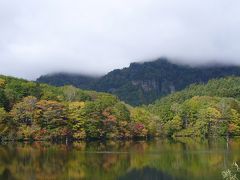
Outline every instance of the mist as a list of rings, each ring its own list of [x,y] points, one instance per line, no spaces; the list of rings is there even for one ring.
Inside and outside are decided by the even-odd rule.
[[[192,65],[202,65],[208,63],[240,64],[240,13],[239,9],[240,5],[240,1],[232,0],[180,0],[130,0],[90,0],[86,1],[80,0],[37,0],[33,1],[29,0],[0,0],[0,74],[9,75],[30,79],[34,79],[44,74],[61,71],[65,72],[92,75],[102,75],[114,69],[128,66],[132,62],[139,62],[151,60],[161,57],[167,57],[174,62]]]

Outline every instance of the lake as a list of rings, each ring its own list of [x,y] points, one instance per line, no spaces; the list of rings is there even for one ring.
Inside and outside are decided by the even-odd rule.
[[[81,179],[98,180],[154,180],[199,180],[201,179],[208,180],[222,179],[221,172],[231,167],[232,163],[236,162],[240,164],[240,138],[235,138],[228,141],[224,139],[214,139],[208,140],[185,138],[174,139],[176,140],[161,139],[157,139],[146,141],[112,141],[76,142],[68,145],[62,144],[54,144],[45,142],[25,143],[6,143],[0,145],[0,179],[33,180],[37,179],[56,180],[66,179],[69,180]]]

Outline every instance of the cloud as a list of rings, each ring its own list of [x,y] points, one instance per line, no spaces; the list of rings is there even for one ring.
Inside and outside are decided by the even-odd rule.
[[[113,69],[128,66],[129,62],[148,60],[163,56],[169,57],[176,61],[193,64],[200,64],[212,61],[219,62],[240,64],[240,14],[239,9],[240,5],[240,1],[232,0],[166,0],[89,0],[85,1],[81,0],[1,0],[0,5],[0,73],[31,79],[35,78],[42,74],[59,71],[75,72],[90,74],[103,74]]]

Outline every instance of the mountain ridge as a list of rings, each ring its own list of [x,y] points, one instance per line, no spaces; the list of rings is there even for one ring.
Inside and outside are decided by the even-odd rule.
[[[174,63],[166,58],[160,58],[154,61],[137,63],[136,62],[132,63],[127,67],[120,69],[116,69],[103,76],[94,79],[87,76],[80,75],[76,76],[72,75],[72,76],[65,74],[63,79],[55,78],[59,75],[46,76],[42,76],[36,80],[39,82],[51,84],[56,86],[70,84],[80,88],[93,90],[115,94],[122,100],[134,106],[144,104],[149,104],[160,98],[176,91],[181,90],[193,83],[206,83],[208,80],[228,76],[240,76],[240,67],[235,65],[227,65],[219,63],[209,64],[198,66],[193,66]]]

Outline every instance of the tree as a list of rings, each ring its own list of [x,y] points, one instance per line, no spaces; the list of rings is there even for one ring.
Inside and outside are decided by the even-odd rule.
[[[24,99],[20,102],[14,105],[14,106],[10,113],[10,116],[13,121],[14,125],[16,128],[17,138],[20,139],[28,140],[29,139],[34,139],[35,132],[39,130],[39,126],[37,126],[35,116],[35,112],[36,108],[37,98],[32,96],[27,96],[29,97],[22,98]]]
[[[158,122],[160,122],[159,118],[151,113],[145,109],[144,108],[136,107],[138,108],[133,108],[131,111],[131,120],[137,124],[139,124],[139,123],[143,125],[145,129],[144,130],[143,134],[145,134],[147,136],[152,136],[159,135],[160,131],[159,129],[160,123]],[[134,127],[138,127],[140,126],[136,126]],[[143,136],[142,134],[141,136]]]
[[[92,99],[89,97],[91,96],[88,96],[85,92],[81,90],[76,88],[77,87],[71,86],[65,86],[61,88],[63,92],[64,100],[65,101],[70,101],[68,102],[75,101],[84,101]]]
[[[231,135],[240,135],[240,115],[238,111],[234,109],[231,109],[230,121],[228,127],[228,133]]]
[[[32,96],[27,96],[29,97],[22,98],[24,99],[20,102],[14,105],[13,109],[11,110],[10,114],[12,118],[15,122],[17,126],[24,125],[22,124],[27,125],[29,126],[33,124],[34,120],[34,116],[37,100],[37,98]]]
[[[35,117],[38,125],[41,127],[41,131],[42,135],[46,137],[47,139],[51,138],[52,139],[59,139],[66,138],[71,135],[70,134],[68,126],[67,117],[67,110],[65,106],[61,103],[54,101],[40,100],[36,105]]]
[[[8,132],[10,127],[8,126],[7,117],[8,115],[6,111],[2,108],[0,108],[0,138],[5,135],[7,135]]]
[[[172,120],[167,122],[167,123],[164,124],[163,130],[165,131],[166,135],[171,136],[175,134],[173,133],[176,133],[182,129],[183,127],[182,119],[179,115],[175,115]]]
[[[6,84],[6,81],[4,79],[0,78],[0,88],[4,88]]]
[[[85,104],[84,102],[70,102],[68,105],[68,119],[70,128],[73,132],[73,138],[78,139],[84,139],[86,138],[85,125],[86,120],[83,113],[82,109],[84,108]]]
[[[224,135],[226,134],[226,124],[225,122],[221,120],[222,116],[222,115],[218,109],[211,107],[207,107],[209,108],[204,109],[204,111],[202,111],[202,117],[200,117],[200,120],[203,122],[207,122],[201,125],[203,125],[202,127],[198,127],[199,131],[200,129],[202,133],[200,133],[204,136]],[[205,132],[206,133],[204,135],[203,132]],[[205,128],[205,131],[204,130]]]

